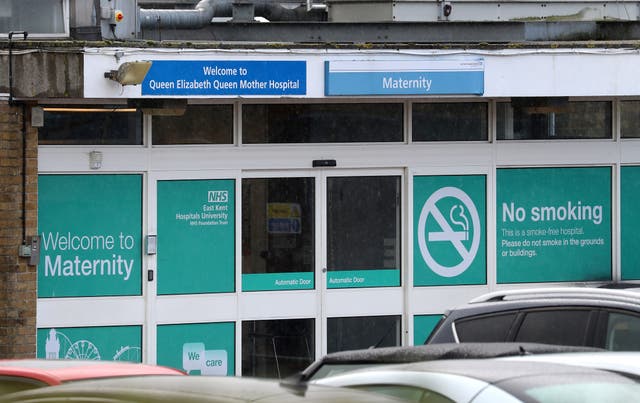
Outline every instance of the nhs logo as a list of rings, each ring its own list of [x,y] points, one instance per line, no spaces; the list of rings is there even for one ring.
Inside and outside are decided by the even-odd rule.
[[[208,202],[211,203],[223,203],[228,202],[228,191],[224,190],[225,191],[208,191]]]

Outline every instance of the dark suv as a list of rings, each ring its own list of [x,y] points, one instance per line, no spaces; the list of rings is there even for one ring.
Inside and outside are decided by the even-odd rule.
[[[529,342],[603,348],[610,350],[640,351],[640,290],[579,287],[559,287],[557,288],[535,288],[492,292],[473,299],[465,305],[447,312],[430,335],[424,344],[474,342]]]

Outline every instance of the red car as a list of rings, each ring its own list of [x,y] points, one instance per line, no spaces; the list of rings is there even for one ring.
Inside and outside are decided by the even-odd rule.
[[[73,360],[16,359],[15,359],[13,360],[0,360],[0,396],[7,393],[47,386],[60,384],[76,380],[119,377],[138,375],[187,375],[182,371],[167,367],[136,363],[113,361]]]

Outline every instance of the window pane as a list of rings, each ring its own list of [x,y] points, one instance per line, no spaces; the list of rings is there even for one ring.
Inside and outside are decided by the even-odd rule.
[[[531,342],[577,346],[581,346],[586,344],[587,329],[590,313],[588,310],[554,310],[552,311],[540,311],[527,313],[517,334],[515,340],[519,342]]]
[[[182,116],[152,116],[152,144],[157,145],[182,144],[233,144],[233,105],[189,105]]]
[[[399,346],[401,343],[401,333],[400,316],[359,317],[333,318],[328,318],[327,323],[327,347],[328,353],[340,351],[359,349],[364,349],[372,347],[382,347]]]
[[[419,103],[413,104],[412,119],[412,141],[486,141],[488,138],[487,103]]]
[[[327,262],[329,271],[354,270],[400,269],[400,221],[401,217],[400,202],[400,176],[372,176],[370,177],[328,177],[327,236],[328,249]]]
[[[63,0],[0,0],[0,33],[8,33],[12,31],[26,31],[30,34],[65,34],[65,28],[63,10]]]
[[[605,101],[569,101],[553,98],[526,98],[514,100],[510,103],[497,103],[497,140],[541,139],[545,140],[560,139],[603,139],[612,137],[611,125],[612,119],[611,102]]]
[[[500,342],[507,341],[508,334],[512,324],[516,316],[516,313],[509,313],[500,315],[480,317],[457,321],[455,323],[455,328],[460,342]]]
[[[626,138],[640,138],[640,101],[624,101],[620,103],[620,115],[621,137]]]
[[[242,180],[242,251],[243,255],[242,274],[293,272],[314,272],[314,235],[315,231],[314,220],[315,215],[314,208],[315,193],[314,188],[314,178],[252,178]]]
[[[605,348],[609,350],[620,351],[640,351],[640,317],[636,316],[619,313],[610,313],[608,316],[608,320],[606,336]]]
[[[118,109],[111,109],[82,112],[65,111],[61,112],[44,111],[44,126],[38,129],[39,144],[92,145],[142,145],[142,114],[138,112],[114,112]],[[76,107],[68,109],[81,109]]]
[[[277,320],[247,321],[242,323],[242,375],[246,376],[266,378],[284,378],[302,370],[312,363],[315,359],[315,331],[313,319],[291,319],[289,320]]]
[[[403,140],[403,104],[375,104],[295,104],[243,105],[243,143],[250,144],[281,143],[339,143],[362,142],[399,142]]]

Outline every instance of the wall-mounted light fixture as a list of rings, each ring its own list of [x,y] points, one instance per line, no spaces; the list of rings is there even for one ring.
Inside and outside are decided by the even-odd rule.
[[[104,73],[104,77],[115,81],[123,85],[138,85],[142,83],[151,66],[152,62],[150,61],[137,61],[133,62],[125,62],[119,66],[118,70],[111,70]]]
[[[89,165],[90,169],[95,169],[93,170],[100,169],[102,166],[103,154],[99,151],[93,151],[89,152]]]

